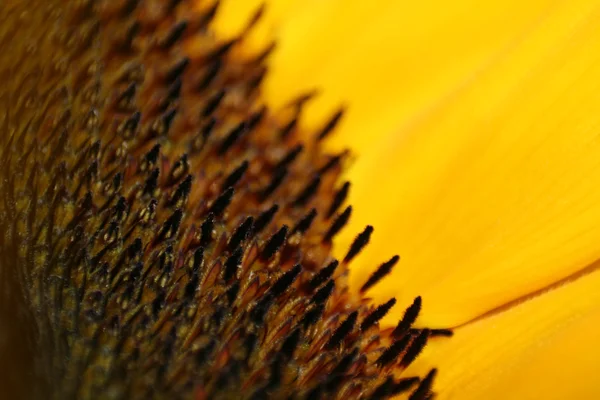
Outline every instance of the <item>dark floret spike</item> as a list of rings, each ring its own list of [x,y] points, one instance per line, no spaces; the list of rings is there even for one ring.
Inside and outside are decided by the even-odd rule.
[[[168,136],[169,131],[174,120],[177,114],[178,110],[177,108],[173,108],[166,111],[151,125],[150,131],[151,137],[157,137]]]
[[[298,109],[302,108],[305,105],[311,100],[315,98],[319,93],[318,89],[314,89],[309,91],[308,91],[297,96],[289,102],[288,102],[286,106],[288,107],[292,107]]]
[[[233,187],[242,179],[248,168],[249,162],[245,160],[225,178],[221,186],[223,190],[229,187]]]
[[[119,236],[119,225],[115,222],[111,222],[106,230],[106,231],[103,237],[104,241],[109,245],[113,244],[118,238]]]
[[[159,268],[161,272],[173,270],[172,269],[173,265],[173,248],[172,244],[169,244],[165,249],[164,251],[160,252]]]
[[[359,348],[354,348],[351,352],[347,353],[343,357],[339,362],[332,371],[331,374],[333,376],[345,374],[352,365],[358,355],[359,351]]]
[[[348,195],[350,187],[350,182],[346,181],[341,188],[337,191],[331,204],[326,215],[326,218],[331,218],[333,215],[344,202]]]
[[[287,138],[296,128],[298,124],[298,118],[296,117],[282,127],[279,133],[280,138],[283,139]]]
[[[274,299],[272,296],[267,295],[262,298],[255,305],[251,312],[251,318],[256,325],[261,325],[264,323],[264,319],[272,304]]]
[[[300,264],[296,264],[296,265],[282,275],[273,285],[269,291],[269,295],[270,295],[276,298],[284,293],[294,282],[302,271],[302,267]]]
[[[143,224],[147,224],[155,218],[156,214],[156,210],[158,202],[155,198],[152,198],[147,205],[147,206],[142,209],[139,213],[139,222]]]
[[[335,113],[325,125],[318,133],[316,137],[317,140],[320,141],[324,139],[336,128],[343,116],[345,110],[342,108]]]
[[[285,361],[283,355],[279,353],[276,353],[270,367],[270,375],[269,380],[267,386],[269,389],[274,390],[280,387],[282,383],[284,368],[285,368],[284,361]]]
[[[111,196],[116,193],[120,191],[123,181],[123,177],[122,173],[119,172],[114,175],[111,182],[106,185],[104,189],[105,193],[107,196]]]
[[[144,171],[148,170],[151,166],[155,166],[158,160],[158,158],[160,154],[161,145],[159,144],[154,145],[151,150],[146,153],[140,166],[140,171]]]
[[[119,172],[114,175],[112,183],[112,189],[114,192],[118,192],[122,187],[123,181],[123,173]]]
[[[329,280],[333,275],[339,264],[339,262],[334,259],[327,266],[323,268],[311,278],[307,285],[312,291],[316,289],[325,282]]]
[[[275,168],[276,170],[280,169],[285,168],[295,160],[302,151],[303,151],[304,147],[302,144],[298,144],[293,148],[276,164]]]
[[[188,175],[179,185],[175,191],[171,199],[170,204],[173,207],[178,208],[182,207],[185,203],[191,191],[192,185],[192,176]]]
[[[216,118],[212,117],[204,124],[204,125],[201,130],[201,134],[205,142],[207,140],[213,132],[216,124]]]
[[[297,207],[305,206],[317,193],[318,190],[321,183],[321,177],[316,175],[307,185],[297,196],[293,201],[292,204]]]
[[[177,209],[167,220],[164,224],[157,237],[158,241],[168,240],[174,238],[179,228],[181,221],[183,217],[183,213],[181,209]]]
[[[391,393],[394,397],[395,396],[399,395],[408,391],[414,386],[419,383],[420,379],[417,377],[410,377],[408,378],[403,378],[396,382],[393,387]]]
[[[87,156],[94,159],[99,156],[102,146],[102,144],[100,140],[96,140],[89,148]]]
[[[449,337],[453,336],[453,331],[450,329],[430,329],[430,337]]]
[[[190,168],[189,162],[187,154],[183,154],[173,165],[170,170],[168,179],[167,184],[169,185],[173,184],[188,173]]]
[[[301,336],[301,329],[297,328],[291,332],[284,341],[279,351],[284,358],[288,359],[292,358],[295,351],[299,343]]]
[[[308,310],[300,321],[300,325],[305,329],[307,329],[318,322],[322,316],[325,309],[325,304],[317,304]]]
[[[199,282],[199,275],[196,273],[191,275],[189,280],[184,289],[184,298],[189,299],[193,298],[197,290]]]
[[[248,96],[252,96],[255,90],[259,88],[264,80],[267,74],[268,68],[264,67],[260,69],[259,73],[249,80],[246,88]]]
[[[161,39],[158,43],[158,45],[161,49],[165,50],[169,49],[175,45],[183,36],[185,32],[188,27],[188,21],[184,20],[173,25],[172,27],[165,37]]]
[[[327,378],[325,384],[324,382],[325,391],[330,393],[334,393],[338,390],[339,386],[345,383],[346,383],[347,376],[341,375],[337,374],[339,375],[332,375]]]
[[[209,116],[214,113],[224,98],[226,93],[225,90],[220,90],[211,96],[207,101],[201,113],[201,117],[205,118]]]
[[[392,377],[388,376],[384,381],[384,382],[377,386],[371,395],[369,400],[383,400],[388,399],[391,394],[394,386],[394,382]]]
[[[242,257],[243,259],[244,252],[242,247],[238,247],[229,257],[224,264],[223,279],[227,282],[231,281],[235,277],[238,270],[242,262]]]
[[[203,122],[202,126],[198,133],[192,139],[190,145],[192,155],[203,150],[213,132],[217,122],[215,117],[210,117],[207,121]]]
[[[208,211],[209,215],[211,212],[215,217],[219,217],[225,210],[230,204],[234,194],[234,189],[231,187],[224,191],[217,197]]]
[[[265,115],[265,110],[263,107],[261,110],[256,112],[250,116],[247,120],[240,123],[233,129],[231,130],[222,142],[218,150],[218,154],[221,155],[225,154],[234,144],[240,140],[243,135],[255,129]]]
[[[398,324],[392,333],[392,337],[399,337],[407,332],[416,320],[418,316],[421,309],[422,301],[421,296],[417,296],[414,300],[412,304],[406,310],[401,321]]]
[[[355,239],[350,248],[347,254],[344,259],[344,263],[349,263],[353,258],[359,254],[362,250],[369,242],[374,229],[369,224]]]
[[[217,377],[215,384],[215,390],[218,392],[223,391],[234,382],[239,379],[240,368],[239,363],[232,359],[226,366],[218,372]]]
[[[269,397],[269,391],[267,385],[262,386],[264,387],[260,387],[255,390],[249,398],[249,400],[261,400],[265,399]]]
[[[134,137],[141,119],[141,114],[138,110],[132,114],[132,115],[122,122],[118,129],[118,133],[126,140],[130,140]]]
[[[358,311],[354,311],[345,319],[333,333],[328,342],[326,344],[324,348],[333,349],[340,346],[345,337],[351,333],[355,326],[358,315]]]
[[[124,52],[130,52],[132,49],[134,40],[139,34],[141,29],[141,25],[138,20],[130,24],[125,31],[120,41],[119,46],[120,50]]]
[[[329,158],[329,159],[322,167],[318,169],[317,173],[321,175],[323,175],[328,172],[332,170],[336,167],[340,165],[341,162],[343,157],[347,154],[347,152],[343,152],[340,154],[338,154]]]
[[[292,234],[297,233],[299,233],[304,234],[310,227],[315,219],[317,215],[317,211],[316,208],[312,208],[310,212],[301,219],[295,226],[292,230]]]
[[[277,252],[285,243],[287,237],[288,231],[288,226],[284,225],[274,234],[268,239],[261,252],[260,257],[262,260],[266,261],[272,258]]]
[[[85,213],[92,209],[93,205],[93,196],[91,192],[86,192],[81,201],[79,207],[80,207],[80,211],[81,213]]]
[[[243,342],[243,346],[245,351],[245,360],[248,361],[253,353],[257,346],[258,341],[258,337],[253,333],[249,333],[245,338]]]
[[[352,212],[352,206],[349,206],[334,220],[329,229],[324,236],[324,242],[330,242],[333,238],[336,235],[340,232],[349,220]]]
[[[122,5],[119,11],[122,17],[127,17],[131,15],[135,10],[138,6],[141,0],[125,0]]]
[[[182,79],[179,77],[170,85],[166,93],[159,106],[159,111],[164,112],[170,107],[173,106],[174,102],[180,97],[182,86]]]
[[[184,57],[172,65],[173,66],[167,70],[164,76],[165,81],[169,83],[174,82],[177,78],[181,76],[190,63],[189,57]]]
[[[131,82],[122,92],[118,97],[116,103],[120,108],[125,108],[129,106],[132,102],[135,95],[137,86],[136,82]]]
[[[204,221],[201,226],[200,233],[201,237],[200,238],[200,246],[206,247],[211,242],[213,238],[214,220],[214,214],[209,213]]]
[[[367,315],[361,324],[361,330],[364,331],[374,325],[386,315],[389,311],[396,303],[396,299],[392,298],[387,302],[379,306],[373,311]]]
[[[204,12],[196,23],[197,25],[197,29],[205,29],[208,24],[213,20],[220,6],[221,0],[217,0],[213,1],[211,6]]]
[[[241,36],[243,36],[247,34],[260,20],[264,14],[266,6],[265,2],[262,2],[256,9],[252,15],[247,22],[245,27],[242,32]]]
[[[267,110],[266,107],[261,107],[260,109],[249,116],[246,122],[248,132],[249,131],[251,131],[258,127],[258,126],[261,122],[265,118]]]
[[[318,304],[323,304],[326,302],[333,292],[335,285],[334,280],[330,279],[327,283],[316,292],[311,299],[311,302]]]
[[[148,178],[146,180],[144,186],[143,193],[148,195],[153,197],[158,187],[158,180],[160,172],[159,168],[155,168],[150,174]]]
[[[217,59],[225,55],[238,41],[238,40],[239,39],[235,38],[233,39],[223,43],[207,54],[205,58],[207,62],[213,62]]]
[[[303,398],[303,400],[319,400],[323,399],[324,394],[325,390],[325,385],[321,383],[317,385],[309,391],[306,394]]]
[[[152,302],[152,314],[155,320],[156,319],[157,319],[160,312],[163,308],[164,307],[165,295],[164,291],[162,291],[158,293],[158,294]]]
[[[411,335],[404,335],[403,337],[397,340],[385,350],[381,355],[376,361],[376,364],[380,367],[385,367],[389,365],[395,361],[399,356],[408,346],[411,340]]]
[[[238,226],[231,236],[229,240],[228,247],[229,251],[232,251],[241,245],[249,236],[252,230],[254,223],[254,218],[251,216],[249,216]]]
[[[380,265],[377,270],[373,273],[363,285],[360,290],[362,294],[363,293],[375,285],[391,272],[393,268],[401,258],[397,254],[388,261]]]
[[[243,121],[236,126],[228,133],[219,146],[217,151],[218,155],[223,155],[248,131],[248,127],[247,122]]]
[[[222,68],[222,62],[219,58],[213,62],[213,63],[209,64],[204,75],[197,84],[196,89],[198,92],[202,92],[209,88],[212,83],[214,82]]]
[[[430,398],[431,392],[432,387],[435,376],[437,373],[437,369],[433,368],[420,383],[416,390],[410,395],[409,400],[426,400]]]
[[[192,275],[192,276],[197,275],[198,275],[200,270],[201,270],[204,263],[204,247],[200,247],[195,250],[193,255],[191,259],[191,267],[189,271]]]
[[[264,201],[276,191],[281,185],[288,174],[287,169],[280,169],[275,172],[269,184],[259,193],[260,201]]]
[[[101,142],[96,140],[90,147],[87,151],[83,151],[79,159],[73,166],[70,171],[70,174],[80,173],[84,165],[89,164],[93,161],[97,161],[101,147]],[[35,168],[31,171],[34,175],[39,171]],[[24,145],[23,143],[19,143],[18,146],[23,147]],[[28,186],[32,187],[31,178]]]
[[[199,349],[196,353],[194,358],[195,366],[199,367],[203,366],[208,361],[211,354],[214,350],[218,342],[214,339],[211,339],[207,344]]]
[[[267,45],[264,49],[265,50],[260,51],[252,61],[253,64],[259,64],[259,65],[265,62],[270,55],[272,54],[276,47],[276,42],[271,42],[271,43]]]
[[[182,3],[183,0],[168,0],[164,3],[166,3],[166,10],[168,14],[169,14],[173,13],[179,4]]]
[[[127,201],[123,196],[120,196],[113,210],[112,220],[119,222],[122,222],[128,210],[128,206]]]
[[[404,368],[408,367],[417,357],[426,345],[429,337],[429,330],[424,328],[416,338],[415,338],[407,349],[405,354],[400,363],[400,367]]]
[[[276,204],[264,211],[257,217],[253,227],[253,231],[252,234],[255,235],[261,232],[265,229],[268,224],[272,221],[279,208],[280,207]]]
[[[143,83],[144,70],[144,66],[139,63],[135,62],[125,66],[118,76],[116,82],[123,84],[131,81],[135,81],[139,83]]]

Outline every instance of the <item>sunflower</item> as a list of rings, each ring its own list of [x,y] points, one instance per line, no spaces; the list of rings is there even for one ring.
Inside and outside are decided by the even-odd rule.
[[[600,8],[591,1],[498,2],[483,6],[470,0],[451,4],[347,1],[343,2],[147,0],[17,1],[0,4],[0,125],[1,199],[0,218],[0,325],[1,383],[11,398],[195,398],[199,399],[338,398],[480,399],[485,398],[593,398],[600,393],[587,372],[594,369],[596,261],[599,255],[596,198],[595,45]]]

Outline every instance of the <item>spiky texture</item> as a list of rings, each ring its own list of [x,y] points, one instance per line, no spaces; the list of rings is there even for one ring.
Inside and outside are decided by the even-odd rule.
[[[260,103],[259,88],[266,71],[265,54],[245,59],[234,54],[244,38],[221,43],[208,28],[218,3],[199,6],[192,0],[19,0],[0,3],[0,292],[0,351],[3,364],[0,382],[12,398],[147,399],[382,398],[417,388],[418,379],[394,379],[424,345],[429,332],[410,328],[410,320],[397,340],[380,331],[377,322],[392,305],[377,309],[349,295],[345,280],[350,260],[366,245],[372,228],[368,227],[339,266],[330,256],[331,240],[351,215],[349,211],[333,216],[344,200],[349,185],[336,187],[345,155],[326,155],[318,142],[334,129],[342,114],[338,113],[304,144],[295,124],[302,110],[302,97],[287,109],[275,112]],[[429,397],[431,382],[414,395]]]

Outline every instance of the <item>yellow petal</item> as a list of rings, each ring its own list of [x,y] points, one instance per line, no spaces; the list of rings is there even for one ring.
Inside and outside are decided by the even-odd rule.
[[[356,233],[369,223],[377,227],[371,244],[353,266],[353,282],[359,285],[380,262],[399,252],[403,259],[392,275],[370,293],[379,302],[396,295],[400,306],[383,322],[393,324],[416,295],[423,295],[424,307],[420,323],[435,326],[456,326],[500,305],[545,286],[576,271],[600,257],[600,140],[600,67],[600,17],[596,0],[479,2],[462,0],[451,4],[431,0],[423,3],[350,1],[339,7],[327,1],[298,16],[285,15],[278,31],[280,46],[272,61],[272,76],[265,93],[272,103],[279,105],[301,90],[315,85],[323,88],[323,97],[308,110],[307,126],[321,122],[336,104],[347,102],[351,110],[337,137],[358,150],[359,161],[351,168],[351,202],[356,205],[351,227],[336,245],[342,255]]]
[[[363,153],[375,154],[385,144],[377,140],[399,130],[399,126],[416,117],[466,84],[510,49],[551,11],[556,0],[515,1],[478,2],[473,0],[461,0],[450,3],[438,0],[415,2],[347,0],[336,0],[324,2],[314,1],[293,14],[277,15],[282,19],[277,25],[278,48],[270,63],[271,73],[266,83],[265,96],[275,105],[285,104],[294,94],[317,87],[322,94],[308,107],[304,120],[306,127],[313,128],[323,122],[339,104],[349,104],[350,110],[339,132],[340,146],[349,145]]]
[[[600,389],[596,377],[600,348],[597,344],[600,325],[600,272],[596,271],[585,277],[554,290],[501,314],[483,319],[456,330],[455,335],[451,340],[437,341],[429,345],[407,373],[425,372],[434,364],[439,368],[434,389],[439,393],[439,399],[486,400],[504,399],[535,400],[591,399],[600,398]]]

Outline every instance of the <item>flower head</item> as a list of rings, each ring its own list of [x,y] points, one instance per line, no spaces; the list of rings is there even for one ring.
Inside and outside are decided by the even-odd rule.
[[[387,398],[397,395],[416,400],[439,394],[440,399],[596,397],[598,390],[586,372],[593,369],[596,346],[573,345],[592,342],[597,331],[598,192],[596,114],[598,7],[592,0],[477,3],[467,0],[447,4],[436,0],[407,4],[390,1],[199,1],[195,0],[45,1],[12,0],[0,4],[0,175],[0,324],[1,384],[12,395],[61,398]]]
[[[369,242],[373,226],[362,228],[339,260],[331,256],[332,241],[349,221],[343,185],[338,180],[346,154],[324,152],[321,143],[337,126],[342,114],[337,112],[312,138],[305,139],[296,123],[302,110],[302,96],[280,113],[263,103],[259,92],[266,72],[265,54],[243,56],[235,51],[244,37],[225,39],[213,35],[210,26],[217,4],[198,8],[193,1],[44,1],[17,1],[0,6],[2,55],[0,69],[4,85],[0,93],[1,121],[0,158],[2,165],[0,224],[3,228],[0,271],[2,282],[0,317],[7,363],[15,363],[11,375],[1,376],[11,396],[63,398],[196,398],[200,399],[327,398],[388,398],[405,392],[415,400],[430,398],[435,370],[422,378],[404,373],[432,337],[449,332],[412,327],[421,306],[418,298],[394,331],[380,329],[379,322],[396,302],[393,298],[376,306],[348,290],[347,268]],[[367,284],[373,287],[382,276],[374,275]]]

